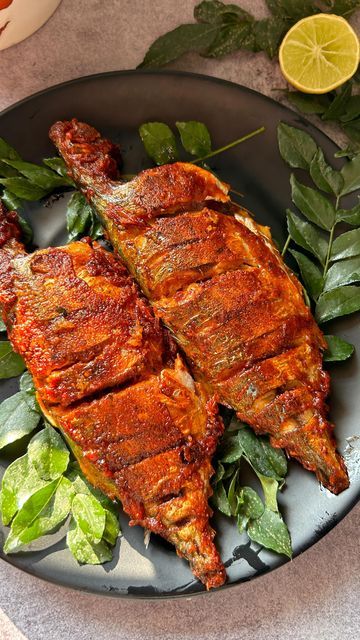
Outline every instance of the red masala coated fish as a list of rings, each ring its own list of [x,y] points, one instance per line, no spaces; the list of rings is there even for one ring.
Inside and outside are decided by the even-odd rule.
[[[216,393],[221,402],[235,409],[240,419],[250,424],[257,433],[268,433],[274,446],[285,448],[289,455],[298,459],[304,467],[315,472],[319,480],[332,492],[339,493],[349,485],[344,461],[337,452],[325,401],[329,391],[329,375],[322,369],[322,352],[326,346],[324,338],[303,300],[301,285],[285,265],[272,240],[268,229],[255,223],[247,212],[230,202],[227,185],[208,172],[189,163],[176,163],[146,170],[127,183],[118,181],[118,149],[89,125],[73,120],[54,124],[49,134],[64,159],[71,175],[99,215],[111,240],[160,317],[169,328],[188,358],[196,378],[205,382],[210,393]]]
[[[133,525],[139,524],[174,544],[179,555],[187,558],[194,573],[209,588],[219,586],[225,581],[225,570],[213,542],[214,532],[210,526],[208,499],[210,493],[211,461],[222,427],[214,400],[208,400],[202,385],[194,382],[176,349],[124,267],[115,257],[97,244],[83,241],[26,254],[22,245],[15,212],[7,212],[0,203],[0,302],[12,345],[24,359],[34,379],[38,401],[50,422],[60,428],[70,442],[84,472],[90,481],[112,498],[119,498]]]

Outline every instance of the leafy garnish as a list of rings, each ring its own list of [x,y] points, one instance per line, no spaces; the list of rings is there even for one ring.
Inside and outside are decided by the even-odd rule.
[[[207,57],[219,58],[239,50],[249,50],[255,52],[265,51],[271,59],[276,55],[282,39],[291,26],[304,17],[321,12],[335,13],[348,18],[359,5],[359,0],[325,0],[321,3],[316,0],[266,0],[271,17],[258,20],[248,11],[235,4],[229,4],[216,0],[204,0],[194,7],[194,15],[195,23],[184,24],[159,37],[150,47],[139,67],[144,68],[154,68],[163,66],[189,52],[195,52]]]
[[[13,351],[11,343],[8,341],[0,341],[0,379],[9,378],[14,377],[20,375],[24,371],[25,367],[24,361],[20,356]]]
[[[246,531],[252,540],[271,550],[291,557],[292,553],[290,537],[288,530],[278,510],[277,497],[278,490],[282,487],[287,470],[287,462],[283,450],[272,448],[267,437],[258,437],[245,425],[234,421],[226,432],[220,445],[217,455],[217,467],[213,482],[214,493],[212,499],[215,506],[227,516],[235,516],[240,533]],[[265,503],[253,488],[241,485],[240,474],[240,466],[243,460],[251,466],[261,484]]]
[[[318,322],[323,323],[339,317],[353,313],[360,309],[360,288],[355,284],[360,282],[360,208],[358,204],[348,210],[340,207],[342,197],[360,189],[360,153],[345,161],[340,170],[334,168],[326,159],[323,152],[308,133],[281,122],[278,127],[278,139],[279,149],[283,158],[291,167],[303,169],[308,171],[317,189],[304,185],[293,174],[290,179],[292,200],[300,213],[287,211],[289,237],[284,246],[283,255],[292,241],[298,248],[290,250],[298,265],[303,282],[314,303],[314,313]],[[336,337],[329,337],[328,348],[324,355],[324,361],[345,360],[353,354],[353,346]],[[346,223],[355,228],[338,234],[339,223]],[[305,253],[298,251],[299,246]]]
[[[77,191],[72,194],[69,200],[66,213],[66,222],[68,234],[68,242],[72,242],[82,236],[87,235],[95,239],[97,239],[103,236],[103,229],[101,224],[83,195]]]

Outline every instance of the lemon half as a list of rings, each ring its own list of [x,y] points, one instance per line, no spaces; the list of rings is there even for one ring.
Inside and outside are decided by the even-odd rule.
[[[285,36],[280,47],[279,56],[281,70],[287,81],[297,89],[306,93],[321,94],[332,90],[341,85],[355,73],[359,64],[360,45],[358,37],[348,22],[342,17],[332,14],[317,14],[305,18],[296,23]]]

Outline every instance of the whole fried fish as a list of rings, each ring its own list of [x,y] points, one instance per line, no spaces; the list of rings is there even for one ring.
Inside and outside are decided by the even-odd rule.
[[[70,174],[100,217],[112,242],[155,309],[157,314],[170,329],[189,360],[196,378],[205,382],[210,393],[215,392],[222,403],[235,409],[239,418],[252,426],[257,433],[268,433],[274,446],[284,448],[306,468],[315,472],[319,480],[332,492],[339,493],[349,485],[344,461],[337,452],[325,401],[329,391],[329,376],[322,368],[322,352],[326,347],[325,340],[303,299],[301,285],[285,265],[271,238],[269,230],[255,223],[248,212],[230,202],[227,186],[210,173],[189,163],[176,163],[143,171],[129,182],[118,182],[118,149],[87,124],[72,121],[55,123],[49,134],[66,163]]]
[[[225,570],[213,542],[214,533],[209,523],[210,511],[207,500],[210,494],[211,459],[223,427],[218,415],[215,401],[207,397],[202,384],[194,382],[166,331],[161,326],[124,267],[115,256],[97,244],[83,241],[26,254],[21,243],[16,212],[7,212],[0,203],[0,303],[12,345],[23,358],[33,377],[39,403],[49,421],[64,433],[89,481],[113,498],[119,498],[133,525],[139,524],[174,544],[179,555],[187,558],[194,573],[208,588],[219,586],[225,581]]]

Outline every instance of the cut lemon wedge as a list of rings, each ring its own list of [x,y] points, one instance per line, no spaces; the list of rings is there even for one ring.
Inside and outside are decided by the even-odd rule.
[[[321,94],[333,90],[349,79],[356,72],[359,62],[359,54],[360,50],[358,37],[348,22],[342,17],[332,14],[324,14],[320,13],[303,19],[296,23],[285,36],[280,47],[279,56],[281,70],[287,81],[297,89],[306,93]]]

